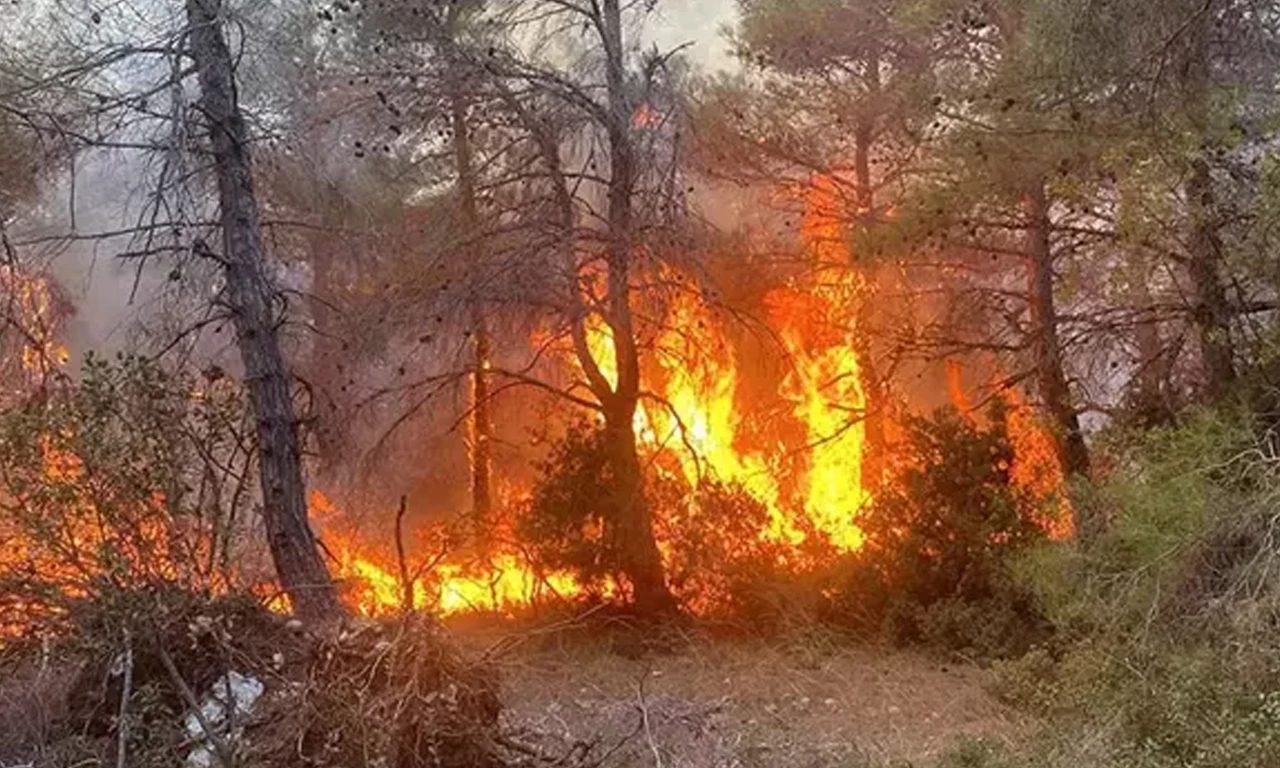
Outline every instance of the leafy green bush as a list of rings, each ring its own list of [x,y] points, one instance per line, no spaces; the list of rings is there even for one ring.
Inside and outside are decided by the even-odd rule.
[[[1024,649],[1045,630],[1030,593],[1013,581],[1010,558],[1046,538],[1034,509],[1035,501],[1013,482],[1014,449],[1008,437],[1000,407],[979,424],[949,410],[907,419],[901,452],[912,464],[891,484],[879,491],[871,508],[858,519],[866,537],[864,548],[856,554],[836,607],[845,620],[866,628],[878,628],[896,642],[925,642],[953,650],[983,655],[1004,655]]]
[[[678,598],[701,616],[749,621],[755,629],[774,628],[808,622],[814,618],[822,596],[804,566],[833,556],[822,538],[810,533],[801,544],[764,539],[760,533],[768,528],[770,514],[766,506],[742,488],[708,479],[691,488],[682,480],[669,479],[658,484],[670,494],[655,508],[660,522],[660,538],[666,543],[669,581]]]
[[[1187,590],[1198,584],[1202,591],[1222,591],[1208,583],[1209,572],[1194,573],[1198,559],[1224,553],[1223,541],[1232,539],[1256,517],[1256,503],[1265,481],[1248,459],[1251,439],[1247,423],[1206,413],[1189,418],[1180,427],[1109,435],[1095,447],[1111,470],[1101,483],[1077,488],[1076,503],[1098,519],[1093,535],[1076,541],[1044,543],[1018,562],[1019,579],[1034,589],[1045,611],[1057,627],[1078,637],[1104,633],[1123,635],[1150,630],[1153,619],[1179,620],[1202,607],[1209,593],[1194,597]],[[1257,547],[1236,540],[1237,558],[1259,554]],[[1230,570],[1231,564],[1221,560],[1199,564]]]
[[[617,512],[613,508],[610,471],[603,430],[584,421],[570,425],[563,437],[552,443],[550,453],[538,466],[539,473],[528,507],[517,522],[517,534],[529,547],[538,565],[551,570],[568,570],[577,574],[585,585],[599,589],[608,581],[619,576],[621,569],[621,553],[611,537]]]
[[[1006,702],[1045,719],[1045,729],[1012,764],[1032,768],[1086,764],[1109,768],[1258,768],[1280,764],[1280,584],[1274,575],[1279,553],[1275,504],[1280,493],[1280,466],[1266,436],[1255,436],[1248,418],[1204,412],[1186,417],[1180,426],[1140,432],[1118,431],[1094,443],[1097,456],[1110,471],[1076,500],[1100,517],[1094,535],[1078,541],[1046,543],[1028,552],[1016,569],[1059,629],[1052,645],[998,665],[994,692]]]
[[[677,467],[668,467],[661,461],[649,461],[644,484],[645,501],[651,509],[670,588],[683,606],[705,617],[776,621],[804,610],[803,594],[811,605],[822,599],[819,593],[796,584],[799,563],[821,559],[815,549],[825,547],[818,536],[809,536],[800,549],[788,543],[764,540],[759,533],[768,527],[769,509],[743,489],[708,478],[692,487]],[[529,546],[540,568],[570,571],[597,590],[621,575],[620,553],[611,537],[615,525],[610,472],[603,450],[603,435],[596,426],[580,423],[571,427],[553,446],[541,469],[528,507],[518,523],[518,533]]]

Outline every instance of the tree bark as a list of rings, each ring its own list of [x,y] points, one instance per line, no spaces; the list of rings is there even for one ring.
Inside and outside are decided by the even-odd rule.
[[[1236,378],[1232,352],[1231,314],[1220,272],[1223,251],[1210,166],[1208,162],[1210,93],[1210,25],[1204,20],[1190,25],[1190,42],[1181,74],[1184,108],[1192,135],[1198,142],[1187,167],[1184,185],[1188,218],[1188,271],[1194,294],[1193,321],[1198,331],[1205,392],[1210,401],[1217,401],[1229,392]],[[1215,4],[1210,0],[1205,7],[1206,12]],[[1204,13],[1206,20],[1213,17],[1213,13]]]
[[[482,541],[492,513],[491,476],[493,431],[488,387],[491,364],[491,340],[488,332],[484,304],[479,294],[482,275],[475,243],[479,228],[470,132],[467,120],[467,104],[461,88],[455,83],[450,102],[458,202],[464,231],[462,239],[466,246],[464,255],[470,278],[469,310],[471,319],[473,370],[471,377],[472,394],[470,428],[472,511],[474,540]]]
[[[297,613],[312,618],[326,618],[341,612],[337,595],[308,524],[305,489],[288,372],[279,344],[277,295],[267,274],[245,125],[238,101],[232,57],[223,35],[220,0],[186,0],[190,49],[196,64],[202,96],[201,104],[209,133],[218,188],[227,304],[232,314],[249,397],[256,419],[264,520],[269,546],[281,585],[287,592]]]
[[[1191,162],[1185,188],[1190,220],[1188,269],[1195,300],[1192,316],[1198,332],[1206,394],[1211,401],[1219,400],[1230,391],[1236,379],[1232,350],[1231,313],[1220,273],[1222,245],[1218,230],[1212,179],[1208,163],[1203,156],[1197,156]]]
[[[862,469],[863,483],[873,489],[886,478],[888,446],[886,425],[890,395],[885,377],[881,376],[871,334],[866,331],[872,325],[872,307],[870,302],[859,301],[857,310],[858,328],[856,350],[859,358],[865,402],[865,412],[862,416],[868,448],[864,455]],[[871,156],[876,136],[876,124],[872,116],[877,108],[882,88],[880,54],[875,46],[869,49],[866,60],[865,88],[870,108],[859,115],[854,127],[855,223],[859,243],[866,244],[875,222],[875,188],[871,168]],[[867,264],[866,255],[851,249],[855,269],[860,256]],[[870,280],[870,275],[864,270],[864,279]]]
[[[667,586],[664,571],[653,528],[651,512],[644,498],[642,472],[638,457],[633,423],[640,392],[639,358],[630,303],[630,287],[632,252],[632,202],[636,173],[631,124],[633,106],[626,90],[620,0],[604,0],[601,5],[601,31],[605,50],[608,103],[606,128],[610,150],[610,177],[608,187],[607,320],[613,334],[617,377],[614,393],[603,403],[606,434],[609,443],[615,484],[618,543],[625,573],[632,584],[637,612],[650,616],[672,611],[676,604]]]
[[[1058,321],[1053,292],[1053,262],[1050,238],[1051,223],[1048,202],[1043,179],[1037,179],[1029,189],[1026,198],[1029,276],[1029,294],[1032,318],[1034,355],[1039,394],[1046,410],[1055,423],[1059,456],[1064,469],[1069,474],[1086,474],[1089,469],[1089,455],[1080,426],[1077,412],[1073,406],[1063,365],[1058,334]]]
[[[1129,292],[1133,306],[1144,314],[1135,327],[1133,339],[1138,353],[1137,394],[1136,410],[1143,426],[1152,427],[1173,422],[1173,407],[1169,400],[1170,356],[1164,348],[1161,338],[1161,325],[1154,315],[1155,303],[1149,286],[1150,266],[1146,255],[1140,252],[1133,255],[1135,275]]]

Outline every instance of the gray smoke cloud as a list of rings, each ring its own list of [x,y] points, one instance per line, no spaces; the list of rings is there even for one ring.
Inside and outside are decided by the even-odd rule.
[[[174,313],[169,276],[173,262],[163,257],[151,257],[144,263],[121,260],[118,255],[132,247],[128,237],[104,239],[81,239],[30,249],[32,259],[46,267],[76,309],[64,329],[64,341],[71,353],[71,368],[76,370],[85,353],[91,350],[105,355],[146,345],[146,329],[165,313]],[[53,175],[46,184],[40,203],[24,226],[28,239],[70,233],[84,236],[126,228],[134,225],[147,192],[141,158],[100,153],[79,158],[74,167]],[[684,53],[699,69],[708,72],[735,67],[722,31],[736,18],[735,0],[664,0],[646,20],[644,42],[665,50],[689,44]],[[129,72],[143,81],[155,76],[153,72]],[[100,27],[89,34],[110,37]],[[7,15],[5,28],[17,19]],[[157,34],[157,29],[147,28],[148,34]]]
[[[737,14],[734,0],[667,0],[658,5],[655,16],[648,30],[648,37],[661,49],[669,49],[692,42],[685,55],[706,72],[731,69],[736,66],[722,33],[724,28],[733,24]]]

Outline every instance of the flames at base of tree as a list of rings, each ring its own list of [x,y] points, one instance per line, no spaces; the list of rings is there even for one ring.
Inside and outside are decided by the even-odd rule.
[[[702,560],[693,565],[680,535],[717,538],[714,558],[766,564],[784,574],[818,568],[864,544],[858,517],[874,507],[877,483],[894,483],[893,403],[870,403],[858,317],[871,291],[853,263],[833,208],[830,186],[819,183],[808,194],[802,234],[812,263],[804,275],[767,291],[762,305],[777,351],[775,407],[744,406],[749,387],[729,328],[695,282],[669,266],[657,267],[659,282],[671,287],[648,339],[641,374],[644,392],[633,422],[642,454],[660,482],[671,481],[684,497],[654,508],[658,548],[670,573],[680,575],[673,589],[686,608],[696,613],[712,611],[725,585],[689,572],[732,565]],[[492,524],[502,528],[467,544],[462,554],[444,530],[417,530],[403,555],[372,545],[343,527],[344,517],[322,493],[312,492],[310,510],[350,607],[367,616],[395,613],[407,603],[405,583],[412,584],[412,605],[447,615],[475,611],[510,613],[547,599],[620,596],[626,587],[607,578],[585,585],[574,572],[539,569],[510,534],[525,488],[499,502]],[[85,495],[77,456],[63,449],[57,432],[40,444],[38,461],[48,486],[62,491],[70,546],[108,553],[144,578],[175,581],[184,561],[203,561],[200,533],[175,537],[167,498],[157,491],[124,505],[127,535],[104,538],[92,523],[103,500]],[[1006,428],[1016,457],[1011,481],[1047,506],[1042,524],[1054,536],[1070,536],[1070,514],[1061,498],[1064,481],[1053,437],[1014,391],[1004,392]],[[5,271],[0,276],[29,327],[18,356],[25,372],[36,377],[64,364],[66,355],[52,330],[53,301],[47,284]],[[586,323],[587,346],[604,379],[616,386],[615,348],[609,326],[596,314]],[[732,531],[708,522],[706,504],[740,504],[744,497],[758,514],[737,515]],[[957,364],[947,367],[951,402],[964,414],[974,410],[961,384]],[[19,538],[4,559],[47,569]],[[90,572],[57,574],[70,591],[100,575]],[[560,348],[560,367],[581,374],[575,349]],[[880,444],[869,443],[868,421],[879,419]],[[197,548],[174,551],[175,542]]]
[[[825,565],[814,557],[835,557],[858,550],[864,541],[857,516],[874,507],[874,483],[894,481],[891,461],[879,461],[876,476],[866,475],[872,452],[893,453],[891,438],[877,446],[868,445],[868,420],[873,417],[860,358],[859,309],[869,290],[852,263],[829,184],[818,183],[808,193],[802,234],[813,263],[806,279],[770,290],[763,303],[784,364],[777,390],[783,411],[751,413],[739,401],[744,380],[724,324],[692,280],[665,265],[658,268],[658,283],[676,287],[667,297],[641,372],[645,392],[632,422],[641,448],[658,477],[676,478],[690,491],[670,509],[655,509],[658,546],[670,572],[680,557],[679,546],[662,533],[698,521],[701,489],[707,482],[739,490],[768,512],[757,529],[733,533],[755,541],[732,542],[728,550],[763,552],[785,571],[798,572]],[[508,612],[551,596],[578,596],[585,588],[569,573],[538,573],[527,558],[514,551],[499,551],[468,567],[446,558],[415,587],[414,602],[447,614],[481,609]],[[1059,504],[1064,482],[1052,436],[1015,392],[1006,392],[1006,425],[1016,458],[1011,480],[1033,498]],[[398,611],[405,596],[397,558],[372,556],[344,535],[335,546],[339,577],[352,582],[348,601],[364,614]],[[611,327],[597,314],[586,323],[587,347],[597,368],[612,387],[618,383]],[[964,413],[972,411],[954,366],[947,366],[952,403]],[[1070,534],[1067,509],[1046,512],[1043,524],[1056,537]],[[678,595],[688,610],[708,610],[718,596],[685,591]],[[584,376],[574,350],[566,343],[559,351],[563,366]],[[322,521],[335,517],[331,504],[317,493],[312,509]],[[891,406],[876,416],[884,436],[894,435]],[[602,306],[603,298],[591,294],[588,280],[588,304]],[[819,537],[820,547],[804,547],[807,537]]]
[[[575,576],[565,573],[537,573],[524,558],[512,553],[491,553],[482,561],[465,565],[455,562],[419,562],[420,547],[414,547],[414,552],[406,554],[404,568],[413,586],[413,607],[429,609],[446,615],[478,611],[509,612],[542,599],[580,595],[583,590]],[[360,613],[371,617],[400,611],[406,604],[405,580],[397,556],[377,552],[359,542],[359,536],[339,533],[340,512],[321,491],[313,491],[310,498],[311,516],[322,528],[324,545],[335,562],[335,577],[340,581],[347,604]],[[448,544],[442,533],[433,544]],[[440,549],[442,561],[448,549]]]
[[[737,364],[713,314],[695,293],[682,294],[671,305],[645,382],[656,394],[640,406],[633,422],[642,448],[660,477],[663,472],[695,490],[708,480],[740,489],[768,511],[767,522],[754,532],[758,544],[771,546],[781,566],[794,572],[823,566],[803,544],[807,536],[820,536],[830,557],[858,550],[864,538],[856,517],[874,506],[873,490],[862,482],[869,449],[865,425],[868,407],[852,329],[839,325],[859,295],[856,275],[846,270],[824,286],[778,288],[768,296],[771,318],[792,366],[779,385],[791,411],[775,417],[799,426],[803,442],[798,448],[781,443],[749,445],[737,400],[739,381]],[[441,556],[441,562],[415,582],[414,603],[447,615],[481,610],[510,613],[548,598],[581,596],[587,590],[570,572],[540,573],[522,553],[505,549],[465,565]],[[1070,516],[1062,498],[1064,480],[1052,435],[1014,390],[998,394],[1006,402],[1005,424],[1016,459],[1009,472],[1013,483],[1048,506],[1041,523],[1053,537],[1070,536]],[[321,493],[312,496],[312,511],[337,562],[336,573],[347,585],[348,603],[365,615],[395,613],[405,600],[397,557],[376,553],[326,523],[341,516]],[[588,341],[604,375],[612,380],[612,339],[602,323],[589,329]],[[947,367],[952,405],[976,419],[954,364]],[[698,614],[715,604],[716,595],[680,594],[686,608]],[[658,519],[659,547],[670,569],[679,549],[662,535],[668,521]],[[698,514],[696,492],[681,505],[676,527]],[[800,471],[787,474],[782,465],[787,454],[801,454]],[[414,558],[437,547],[414,546]],[[508,497],[505,512],[519,505]],[[892,469],[880,481],[893,482]]]

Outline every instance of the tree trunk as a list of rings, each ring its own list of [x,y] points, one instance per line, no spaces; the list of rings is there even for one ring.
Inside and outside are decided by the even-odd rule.
[[[1231,313],[1220,274],[1222,246],[1219,234],[1209,165],[1202,155],[1191,160],[1190,173],[1185,188],[1190,219],[1188,270],[1194,292],[1195,304],[1192,316],[1198,331],[1206,394],[1214,402],[1229,392],[1236,379],[1232,350]]]
[[[201,104],[208,128],[218,186],[221,221],[226,302],[232,314],[248,392],[256,418],[264,519],[268,542],[280,582],[299,614],[313,618],[333,616],[342,609],[308,523],[305,491],[295,419],[292,408],[289,374],[281,351],[277,331],[280,320],[262,249],[258,204],[255,195],[245,126],[238,102],[232,59],[221,29],[220,0],[186,0],[191,48],[197,67],[202,96]]]
[[[1060,460],[1067,474],[1087,474],[1089,467],[1089,456],[1080,426],[1077,412],[1073,407],[1062,361],[1053,291],[1053,261],[1051,248],[1049,206],[1043,181],[1039,178],[1027,193],[1029,284],[1029,293],[1033,330],[1033,347],[1039,394],[1046,410],[1055,423]]]
[[[858,321],[856,350],[859,360],[865,398],[863,420],[868,450],[864,452],[862,471],[863,483],[873,491],[886,477],[887,459],[889,450],[886,426],[890,396],[886,380],[880,373],[872,337],[866,330],[871,327],[872,304],[859,298],[856,316]],[[871,169],[871,155],[876,136],[875,119],[867,114],[860,114],[854,128],[855,206],[856,243],[868,244],[875,221],[875,189]],[[877,108],[881,85],[879,52],[873,47],[866,59],[865,87],[872,111]],[[870,265],[874,262],[858,252],[856,248],[849,250],[856,266],[859,260],[868,265],[863,278],[870,282]]]
[[[471,417],[470,423],[471,445],[471,473],[473,541],[482,541],[492,513],[491,480],[492,419],[490,413],[488,382],[491,365],[491,341],[488,333],[484,305],[479,294],[483,275],[475,244],[479,232],[474,173],[466,100],[459,87],[455,87],[450,97],[458,201],[464,230],[461,241],[465,244],[464,256],[470,277],[469,296],[473,357]]]
[[[640,391],[639,358],[630,303],[630,286],[632,251],[632,201],[636,172],[631,132],[632,104],[626,93],[620,0],[602,1],[602,33],[605,51],[608,98],[608,138],[610,149],[610,176],[608,192],[607,312],[614,341],[617,381],[614,393],[603,406],[614,474],[620,551],[626,575],[632,583],[636,608],[641,614],[652,615],[671,611],[676,604],[666,584],[664,570],[656,543],[650,510],[646,504],[633,424]]]
[[[1232,352],[1231,314],[1220,272],[1223,248],[1219,232],[1220,222],[1217,214],[1212,175],[1208,161],[1210,93],[1210,58],[1209,37],[1212,33],[1209,23],[1194,23],[1189,30],[1191,37],[1181,77],[1184,108],[1193,136],[1199,144],[1188,165],[1184,187],[1189,222],[1188,243],[1188,271],[1194,294],[1193,320],[1198,332],[1206,396],[1211,400],[1218,400],[1229,392],[1236,378]]]
[[[1140,252],[1133,255],[1135,275],[1129,292],[1133,306],[1144,314],[1135,327],[1133,339],[1137,350],[1138,363],[1136,408],[1141,422],[1146,428],[1171,423],[1173,419],[1173,408],[1169,400],[1170,355],[1165,351],[1161,338],[1160,323],[1154,315],[1155,303],[1149,287],[1150,266],[1145,254]]]

